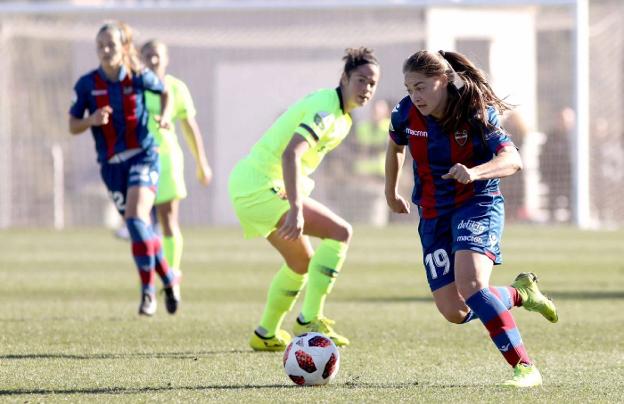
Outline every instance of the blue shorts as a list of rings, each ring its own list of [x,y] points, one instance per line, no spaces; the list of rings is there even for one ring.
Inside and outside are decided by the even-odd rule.
[[[488,256],[496,265],[502,263],[500,244],[504,223],[504,198],[500,195],[492,196],[484,195],[475,197],[451,212],[433,219],[421,219],[418,228],[423,251],[423,260],[430,289],[434,291],[455,281],[454,270],[454,255],[456,251],[463,250],[474,251]]]
[[[159,175],[159,158],[157,152],[153,149],[141,150],[141,152],[131,157],[127,160],[114,163],[105,162],[101,164],[100,173],[103,180],[108,190],[110,196],[120,214],[123,216],[125,212],[127,192],[129,188],[137,186],[140,187],[149,187],[156,193]]]

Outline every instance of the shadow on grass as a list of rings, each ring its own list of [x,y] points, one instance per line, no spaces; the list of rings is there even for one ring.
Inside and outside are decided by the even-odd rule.
[[[171,386],[149,387],[134,388],[130,387],[111,387],[75,389],[28,389],[0,390],[0,396],[31,395],[46,395],[51,394],[58,395],[87,394],[135,394],[159,392],[176,391],[184,390],[189,391],[216,390],[256,389],[289,388],[296,388],[300,386],[293,385],[272,384],[262,385],[242,385],[218,385],[196,386]]]
[[[353,381],[348,381],[341,385],[334,385],[334,387],[339,387],[354,389],[372,389],[370,388],[379,389],[401,389],[411,387],[419,386],[421,384],[417,381],[412,382],[392,383],[382,383],[366,382],[362,382],[355,380],[351,380]]]
[[[229,354],[254,353],[250,350],[224,350],[220,351],[208,351],[186,352],[164,352],[142,353],[110,353],[88,354],[75,354],[53,353],[21,354],[0,355],[0,359],[9,360],[42,359],[62,359],[85,360],[139,358],[154,358],[158,359],[162,358],[171,359],[192,359],[197,360],[202,357],[217,355]]]
[[[111,387],[75,389],[28,389],[0,390],[0,396],[31,395],[46,395],[53,394],[57,395],[88,394],[135,394],[159,392],[176,391],[230,390],[245,389],[272,389],[277,388],[281,389],[302,388],[293,384],[268,384],[264,385],[260,384],[255,385],[251,384],[241,384],[239,385],[217,385],[195,386],[175,386],[143,387],[139,388]],[[337,388],[362,389],[399,389],[419,386],[419,382],[393,383],[370,383],[354,381],[349,381],[343,384],[335,384],[330,387]],[[464,387],[450,385],[445,387]]]
[[[346,301],[368,303],[397,303],[420,302],[433,302],[432,296],[368,296],[366,297],[356,297],[340,299],[336,299],[333,301]]]
[[[552,298],[558,300],[603,300],[620,299],[624,299],[624,291],[588,291],[584,290],[582,291],[570,291],[550,292],[545,294]]]
[[[101,322],[127,322],[130,320],[127,318],[122,318],[100,317],[96,316],[92,317],[64,316],[45,316],[45,318],[26,317],[22,318],[0,318],[0,321],[5,322],[12,322],[19,323],[23,322],[28,323],[34,320],[38,321],[55,322],[63,321],[76,322],[92,322],[96,321]]]

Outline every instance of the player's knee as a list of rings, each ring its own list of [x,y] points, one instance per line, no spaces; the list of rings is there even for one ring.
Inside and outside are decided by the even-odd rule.
[[[161,227],[164,235],[168,237],[171,237],[177,235],[181,233],[179,225],[177,221],[175,220],[169,220],[169,219],[161,222]]]
[[[310,258],[308,257],[299,257],[295,259],[289,259],[287,262],[288,267],[292,269],[295,273],[302,274],[303,274],[307,273],[310,260]]]
[[[348,244],[350,241],[352,237],[353,231],[352,225],[347,222],[345,222],[340,224],[336,230],[334,239],[338,241],[344,242]]]
[[[456,282],[458,292],[463,299],[466,300],[483,288],[476,280],[471,282],[466,282],[464,283],[460,282]]]

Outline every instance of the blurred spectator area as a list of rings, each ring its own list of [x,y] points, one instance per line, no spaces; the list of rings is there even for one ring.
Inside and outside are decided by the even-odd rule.
[[[377,1],[350,8],[337,0],[312,5],[308,3],[260,2],[107,2],[105,8],[45,2],[17,11],[0,7],[0,163],[0,226],[52,226],[61,209],[64,226],[101,225],[106,221],[110,206],[100,182],[91,133],[72,138],[67,130],[67,117],[74,83],[80,75],[97,66],[94,39],[99,26],[107,19],[122,19],[135,28],[138,42],[157,37],[169,45],[171,57],[170,73],[183,79],[189,86],[197,106],[199,122],[215,174],[214,183],[206,190],[196,183],[192,158],[187,158],[186,176],[190,195],[181,206],[181,222],[196,225],[227,225],[237,223],[227,196],[227,177],[235,162],[242,157],[281,111],[299,98],[317,88],[337,86],[341,70],[341,58],[346,47],[367,46],[375,49],[383,69],[376,99],[388,101],[390,108],[405,95],[401,65],[410,54],[430,44],[428,23],[433,7]],[[534,95],[517,108],[528,127],[512,134],[534,166],[522,176],[504,181],[510,220],[567,221],[570,216],[570,135],[559,137],[561,113],[573,105],[574,9],[568,5],[546,6],[534,1],[512,6],[454,6],[461,12],[481,13],[498,12],[525,16],[531,35],[519,39],[533,44],[531,57],[514,57],[514,48],[502,48],[489,37],[477,37],[467,28],[446,46],[467,54],[488,74],[495,89],[504,97],[511,81],[533,83],[521,74],[505,78],[496,61],[513,60],[520,72],[535,70]],[[624,210],[618,202],[624,198],[621,175],[607,175],[622,166],[624,32],[624,1],[594,0],[590,2],[591,207],[596,221],[609,225],[624,224]],[[340,214],[357,222],[382,224],[395,219],[385,211],[380,160],[385,144],[378,127],[372,137],[369,126],[374,102],[354,113],[354,132],[315,175],[317,197]],[[410,197],[411,162],[408,158],[403,176],[403,196]],[[54,146],[61,151],[61,167],[51,152]]]

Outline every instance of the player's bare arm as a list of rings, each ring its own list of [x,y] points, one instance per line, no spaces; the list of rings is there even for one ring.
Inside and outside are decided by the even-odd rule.
[[[200,130],[196,120],[192,116],[181,120],[180,121],[181,128],[189,148],[195,159],[197,168],[197,177],[202,184],[206,186],[209,184],[212,179],[213,174],[206,155]]]
[[[308,150],[310,146],[307,140],[302,136],[295,133],[284,151],[282,155],[282,169],[286,193],[290,205],[290,209],[283,224],[278,231],[278,235],[287,240],[294,240],[299,238],[303,232],[304,220],[301,194],[299,188],[301,159],[304,153]]]
[[[105,125],[109,122],[110,116],[113,111],[110,106],[106,106],[96,110],[94,113],[85,118],[80,119],[74,117],[70,115],[69,122],[69,129],[71,134],[77,135],[82,133],[88,129],[93,126],[100,126]]]
[[[410,213],[410,208],[409,204],[398,192],[398,184],[400,176],[400,172],[405,159],[405,146],[396,144],[393,140],[388,141],[385,164],[385,194],[387,203],[391,210],[396,213]]]
[[[171,118],[168,114],[170,108],[168,104],[169,99],[168,94],[166,87],[165,86],[160,96],[160,101],[161,108],[160,115],[155,115],[154,119],[158,124],[161,129],[169,129],[172,127]]]

